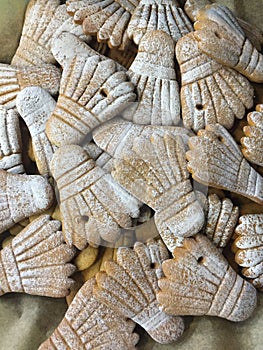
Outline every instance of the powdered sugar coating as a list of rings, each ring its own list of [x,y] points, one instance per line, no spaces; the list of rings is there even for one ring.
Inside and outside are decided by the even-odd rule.
[[[125,119],[130,120],[137,124],[142,124],[147,125],[151,124],[158,125],[177,125],[180,121],[180,112],[179,87],[177,82],[174,61],[174,42],[168,34],[161,30],[154,30],[146,33],[140,42],[137,55],[134,60],[127,73],[131,81],[135,86],[138,97],[138,101],[125,110],[122,115]]]
[[[188,161],[188,169],[192,174],[193,178],[197,181],[210,186],[223,189],[243,195],[260,204],[263,204],[263,180],[260,174],[255,171],[248,163],[243,156],[237,144],[229,132],[222,126],[218,124],[207,125],[205,130],[199,130],[198,136],[194,136],[189,139],[190,150],[186,154]]]
[[[52,143],[58,146],[69,144],[80,144],[88,133],[92,131],[95,127],[112,118],[126,107],[129,103],[134,101],[136,97],[133,84],[128,81],[128,77],[124,71],[119,71],[118,67],[114,61],[110,59],[104,59],[97,55],[90,57],[77,55],[64,66],[57,105],[47,123],[46,130],[48,137]]]
[[[63,297],[67,295],[74,282],[69,277],[75,270],[75,266],[66,263],[73,258],[76,252],[74,248],[70,248],[64,243],[62,232],[59,231],[61,224],[59,221],[52,221],[48,215],[42,215],[27,226],[1,251],[0,282],[0,289],[1,295],[10,292],[21,292],[36,295],[40,295],[52,297]]]
[[[25,66],[32,65],[41,66],[47,64],[55,64],[56,60],[52,54],[50,46],[52,39],[57,37],[62,32],[70,32],[78,36],[83,35],[81,28],[73,23],[72,24],[71,17],[67,14],[66,5],[60,5],[60,0],[48,0],[50,1],[42,0],[31,0],[28,5],[25,17],[22,33],[18,47],[12,59],[11,64],[14,65]]]
[[[117,47],[123,51],[129,42],[127,29],[131,16],[139,2],[139,0],[108,0],[104,1],[100,0],[91,0],[81,1],[71,0],[67,2],[67,10],[74,18],[75,23],[82,24],[83,32],[86,34],[96,35],[97,41],[100,42],[107,42],[110,47]]]
[[[240,277],[231,267],[218,249],[213,244],[209,239],[199,233],[195,238],[186,238],[182,247],[176,247],[173,254],[175,259],[166,260],[162,265],[165,277],[159,281],[159,286],[161,290],[157,295],[157,300],[162,306],[164,311],[173,315],[206,315],[222,317],[235,322],[244,320],[250,316],[256,307],[257,297],[256,290],[251,284]]]
[[[90,350],[98,348],[102,350],[116,349],[117,350],[136,350],[135,346],[139,338],[137,334],[133,332],[135,326],[134,322],[126,319],[101,303],[93,294],[92,289],[95,283],[95,279],[91,279],[84,284],[75,297],[68,309],[62,321],[54,332],[39,348],[39,350],[62,350],[66,348],[82,350]]]
[[[50,175],[50,166],[49,164],[57,147],[51,144],[47,137],[45,130],[47,121],[55,108],[56,102],[47,91],[39,87],[29,87],[22,90],[18,95],[16,99],[16,103],[17,109],[21,116],[24,120],[29,130],[32,141],[32,149],[39,173],[42,175]]]
[[[153,30],[160,30],[165,31],[176,43],[181,36],[182,36],[193,30],[192,25],[189,19],[184,12],[178,5],[178,1],[164,0],[140,0],[140,1],[133,14],[128,27],[128,34],[131,39],[138,45],[145,34]]]
[[[96,276],[96,280],[98,285],[94,287],[95,296],[109,307],[119,313],[124,317],[129,317],[142,326],[149,334],[154,339],[160,343],[168,343],[179,338],[183,332],[184,328],[183,320],[178,317],[173,318],[165,314],[159,307],[156,301],[156,293],[159,289],[157,284],[158,280],[162,275],[161,262],[168,258],[168,252],[161,241],[150,241],[145,244],[139,242],[135,243],[134,250],[122,247],[117,250],[117,262],[109,261],[104,263],[105,272],[99,272]]]
[[[196,197],[189,179],[189,174],[186,167],[185,153],[186,149],[182,139],[179,135],[175,136],[170,134],[158,135],[158,133],[154,133],[148,137],[138,137],[135,139],[131,150],[123,154],[120,159],[116,159],[115,164],[116,169],[112,174],[115,179],[128,191],[141,201],[151,207],[155,212],[154,219],[159,232],[162,238],[170,251],[173,252],[174,248],[178,243],[178,237],[185,237],[196,234],[202,227],[204,223],[204,215],[202,207]]]
[[[108,242],[114,244],[119,237],[121,232],[120,227],[131,227],[131,217],[139,216],[138,201],[134,199],[108,174],[96,165],[95,161],[79,146],[71,145],[60,147],[55,153],[51,163],[51,168],[52,174],[57,183],[60,197],[60,207],[63,225],[63,232],[68,244],[72,244],[81,249],[85,247],[87,243],[96,244],[100,243],[101,238]]]
[[[243,127],[243,131],[245,135],[240,141],[242,146],[242,152],[246,159],[253,163],[258,165],[263,166],[263,105],[256,105],[256,111],[250,112],[247,116],[248,125]]]
[[[212,4],[200,10],[197,15],[197,21],[194,26],[196,31],[195,36],[199,43],[198,44],[199,48],[205,53],[222,64],[235,69],[252,81],[262,83],[263,81],[263,56],[246,37],[245,33],[232,13],[227,7],[217,4]]]
[[[240,217],[239,220],[239,224],[236,228],[236,238],[233,244],[232,248],[235,253],[235,261],[242,267],[242,274],[247,278],[248,278],[253,285],[261,291],[263,288],[263,214],[248,214]]]
[[[224,66],[212,59],[201,51],[198,46],[198,42],[195,38],[194,33],[190,33],[179,40],[176,47],[176,56],[180,66],[182,86],[180,92],[182,107],[182,116],[185,127],[191,128],[196,132],[204,127],[208,124],[218,123],[229,129],[234,125],[235,118],[242,119],[245,114],[246,110],[253,106],[254,89],[246,78],[239,73],[232,69]]]
[[[0,175],[1,191],[0,195],[1,203],[0,220],[0,233],[11,227],[16,223],[30,216],[41,213],[47,209],[53,204],[54,196],[53,190],[51,186],[43,176],[36,175],[12,174],[0,169]]]
[[[7,110],[7,108],[0,105],[0,169],[6,170],[6,171],[19,174],[20,173],[24,173],[24,167],[22,161],[22,141],[20,128],[18,115],[13,109]]]

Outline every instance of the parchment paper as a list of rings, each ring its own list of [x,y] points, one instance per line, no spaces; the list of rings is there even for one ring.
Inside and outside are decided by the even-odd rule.
[[[258,294],[258,306],[252,317],[248,320],[237,324],[215,317],[186,317],[186,330],[182,338],[179,342],[168,345],[159,345],[153,341],[138,327],[137,331],[141,334],[141,338],[138,349],[143,350],[214,350],[263,350],[263,294]],[[0,297],[0,350],[36,350],[41,343],[50,335],[63,317],[67,307],[65,299],[56,299],[18,294],[11,294]],[[0,62],[9,62],[16,48],[21,31],[26,0],[0,0],[0,14],[1,18],[0,25]],[[221,0],[216,2],[228,5],[240,17],[256,25],[263,30],[263,0]],[[263,102],[263,92],[261,87],[257,85],[257,102]]]

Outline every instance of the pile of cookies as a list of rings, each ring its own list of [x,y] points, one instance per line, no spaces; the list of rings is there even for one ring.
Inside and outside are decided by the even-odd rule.
[[[153,0],[69,0],[64,3],[58,0],[29,0],[19,46],[10,64],[0,64],[0,232],[3,236],[0,254],[0,293],[19,292],[52,297],[67,297],[69,308],[59,326],[38,349],[135,349],[140,337],[134,330],[137,323],[157,342],[165,344],[178,340],[184,332],[184,316],[217,316],[236,322],[245,320],[252,315],[257,303],[257,290],[263,290],[263,175],[263,104],[255,105],[254,83],[263,83],[262,34],[247,23],[235,17],[227,7],[204,0],[171,1]]]

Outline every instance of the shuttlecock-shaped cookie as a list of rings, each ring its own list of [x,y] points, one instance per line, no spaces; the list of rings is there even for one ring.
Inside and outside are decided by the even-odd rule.
[[[53,190],[45,178],[39,175],[13,174],[0,169],[0,233],[11,227],[16,223],[28,217],[42,212],[49,208],[53,203],[54,197]]]
[[[17,110],[25,122],[29,130],[32,141],[32,149],[39,173],[42,175],[50,175],[49,164],[57,147],[51,144],[45,132],[46,124],[48,119],[55,108],[56,102],[50,95],[48,92],[40,87],[36,87],[28,87],[19,92],[16,99]]]
[[[138,124],[173,125],[179,124],[180,118],[180,104],[179,91],[174,64],[174,43],[169,35],[162,31],[156,30],[147,33],[141,41],[139,46],[138,53],[135,59],[127,72],[131,81],[135,85],[138,98],[138,102],[132,104],[130,108],[126,109],[122,114],[124,118]]]
[[[54,332],[39,348],[39,350],[58,350],[71,349],[82,350],[93,349],[108,350],[112,349],[117,350],[135,350],[140,336],[133,332],[135,325],[131,320],[127,320],[104,305],[91,293],[95,282],[94,278],[86,282],[78,292],[69,307],[62,321]]]
[[[205,7],[198,12],[197,17],[194,27],[196,31],[194,36],[197,38],[199,48],[205,53],[222,64],[233,68],[246,76],[249,80],[260,83],[263,82],[263,56],[252,44],[247,38],[243,30],[240,26],[237,20],[229,9],[222,5],[214,4]]]
[[[263,36],[261,30],[253,24],[249,23],[242,19],[237,17],[236,19],[243,30],[246,36],[257,49],[259,51],[261,51],[261,47],[263,43]],[[189,18],[194,22],[197,20],[197,15],[199,11],[207,5],[211,5],[212,1],[210,0],[186,0],[184,7],[184,9]]]
[[[12,109],[8,110],[3,106],[0,105],[0,168],[9,172],[18,174],[20,173],[24,173],[24,168],[22,160],[22,141],[19,120],[17,113]]]
[[[263,43],[263,36],[261,30],[253,24],[249,23],[242,19],[237,17],[236,19],[243,30],[246,36],[257,49],[259,51],[261,51],[261,47]],[[197,20],[197,16],[199,11],[207,5],[211,5],[212,1],[210,0],[187,0],[184,5],[184,9],[189,18],[194,22]]]
[[[145,138],[150,138],[153,133],[162,136],[166,134],[170,134],[172,136],[180,136],[182,139],[185,145],[188,145],[189,136],[193,136],[193,133],[189,130],[183,127],[167,126],[145,125],[140,125],[124,120],[121,118],[117,117],[103,124],[95,129],[92,134],[95,142],[98,146],[110,155],[115,158],[121,158],[123,154],[131,150],[135,141],[136,137]]]
[[[199,130],[198,136],[194,136],[189,139],[190,150],[186,154],[188,161],[188,169],[192,174],[193,178],[197,181],[209,186],[233,192],[249,198],[259,204],[263,204],[263,179],[260,174],[255,171],[245,159],[235,141],[227,130],[222,126],[218,124],[207,125],[205,130]]]
[[[250,283],[246,281],[235,272],[221,253],[213,244],[209,239],[199,233],[195,238],[185,238],[183,247],[176,248],[174,252],[174,258],[164,262],[162,266],[165,278],[159,280],[159,286],[161,290],[157,295],[157,299],[163,310],[169,314],[174,315],[189,315],[198,316],[205,315],[222,317],[235,322],[242,321],[250,317],[256,306],[257,298],[256,290]]]
[[[262,291],[263,289],[263,214],[247,214],[239,218],[239,224],[236,228],[235,232],[236,234],[236,238],[233,244],[232,248],[235,253],[235,261],[242,267],[242,274],[257,288]]]
[[[193,32],[181,38],[176,45],[176,56],[179,63],[181,74],[181,89],[180,94],[182,106],[182,116],[184,124],[187,128],[192,128],[195,132],[209,124],[219,123],[228,129],[232,127],[234,122],[235,118],[242,119],[245,114],[246,108],[251,108],[253,105],[253,100],[254,92],[253,88],[247,79],[233,69],[223,66],[205,54],[198,48],[198,44]]]
[[[165,31],[176,43],[179,38],[193,30],[192,25],[189,19],[181,8],[176,0],[141,0],[133,13],[133,14],[128,27],[128,34],[131,39],[138,45],[145,34],[149,31],[156,30],[160,30]]]
[[[48,137],[52,143],[58,146],[66,144],[77,144],[81,143],[87,134],[97,126],[121,112],[127,105],[135,100],[134,85],[128,81],[128,76],[124,71],[120,71],[114,61],[110,59],[103,59],[98,56],[89,57],[85,56],[76,56],[64,66],[57,105],[47,123],[46,130]]]
[[[88,242],[100,244],[100,236],[106,241],[114,244],[120,236],[121,231],[121,227],[132,227],[131,217],[139,216],[138,201],[131,196],[114,181],[110,174],[105,173],[88,154],[88,153],[79,146],[73,145],[67,145],[59,148],[55,153],[51,162],[51,172],[58,186],[63,231],[67,244],[74,245],[81,250],[86,246]]]
[[[52,65],[45,65],[41,67],[33,66],[27,67],[11,66],[7,64],[0,64],[0,104],[4,105],[8,108],[15,108],[15,100],[17,95],[19,91],[28,86],[39,86],[45,89],[53,95],[58,94],[61,75],[60,70],[56,67]]]
[[[52,38],[57,37],[62,31],[70,32],[78,36],[84,35],[80,27],[73,23],[72,18],[67,14],[66,5],[60,5],[60,0],[31,0],[28,5],[25,16],[25,19],[19,45],[11,62],[12,65],[35,65],[40,66],[44,64],[55,64],[56,61],[51,52],[50,47]]]
[[[117,250],[117,262],[112,261],[108,261],[104,263],[105,272],[99,272],[96,276],[97,285],[94,288],[94,295],[102,302],[110,308],[124,317],[130,318],[144,328],[153,339],[160,343],[169,343],[177,339],[182,335],[184,328],[184,324],[182,318],[178,317],[173,318],[164,313],[160,308],[156,300],[156,294],[159,290],[158,285],[158,281],[163,275],[161,265],[164,260],[168,259],[169,255],[167,250],[160,240],[158,242],[150,241],[146,244],[136,242],[133,249],[122,247]]]
[[[74,257],[76,250],[67,246],[63,240],[62,232],[59,231],[61,224],[59,221],[51,220],[48,215],[42,215],[27,226],[0,252],[1,257],[0,270],[0,295],[10,292],[18,292],[53,297],[65,297],[69,292],[69,288],[73,285],[73,281],[69,277],[75,270],[74,265],[67,263]]]
[[[256,111],[249,113],[247,116],[248,125],[243,128],[243,131],[246,137],[242,137],[240,141],[242,146],[242,152],[246,159],[253,163],[258,165],[263,166],[263,105],[256,105]]]
[[[129,41],[127,29],[131,16],[139,2],[139,0],[86,0],[82,1],[70,0],[67,3],[67,9],[68,13],[74,16],[74,21],[79,24],[82,24],[83,32],[89,35],[96,35],[98,42],[108,42],[109,47],[118,47],[123,50],[127,45]]]
[[[222,248],[226,246],[233,234],[238,220],[239,214],[239,208],[233,205],[232,201],[228,198],[224,198],[221,200],[216,194],[212,194],[208,196],[206,222],[203,231],[207,236],[214,244],[217,248]]]
[[[196,234],[202,227],[204,223],[204,215],[202,207],[198,201],[192,187],[187,169],[185,156],[186,148],[180,136],[174,136],[167,134],[161,136],[154,132],[150,138],[139,138],[135,139],[132,150],[123,155],[121,159],[116,159],[115,164],[115,170],[112,175],[126,190],[155,211],[154,219],[159,233],[170,251],[173,252],[174,248],[178,243],[178,237],[184,237]]]
[[[56,63],[51,53],[47,50],[45,46],[40,45],[39,40],[42,34],[50,21],[50,18],[53,16],[56,9],[60,4],[60,0],[52,0],[48,1],[42,0],[31,0],[27,7],[26,13],[19,45],[13,58],[10,64],[27,65],[42,65],[46,63],[52,64]]]

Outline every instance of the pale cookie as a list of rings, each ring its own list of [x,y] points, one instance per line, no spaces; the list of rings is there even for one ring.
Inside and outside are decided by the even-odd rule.
[[[117,241],[121,233],[121,227],[132,227],[132,222],[131,217],[137,217],[139,213],[138,201],[134,199],[114,181],[110,174],[105,173],[105,171],[96,165],[95,161],[80,146],[72,145],[68,145],[60,148],[56,151],[51,162],[51,172],[57,184],[59,194],[61,215],[63,227],[63,233],[68,244],[74,245],[81,250],[87,245],[87,241],[93,244],[100,244],[101,238],[113,244]]]
[[[239,224],[236,228],[235,232],[237,236],[233,244],[232,248],[235,253],[235,259],[236,263],[243,267],[242,274],[257,288],[261,291],[263,291],[263,214],[249,214],[240,217]]]
[[[40,213],[49,208],[53,203],[54,197],[53,190],[51,186],[44,177],[37,175],[13,174],[0,169],[0,201],[1,205],[0,214],[0,234],[20,221],[32,215]]]
[[[0,105],[0,168],[9,172],[18,174],[25,172],[22,160],[22,141],[20,127],[19,122],[19,118],[16,112],[12,109],[7,110],[5,107]]]
[[[187,147],[188,143],[189,137],[195,135],[189,130],[185,128],[181,127],[166,126],[146,125],[139,125],[122,119],[118,117],[103,124],[97,128],[93,132],[93,138],[96,144],[102,149],[110,155],[115,158],[121,158],[123,154],[131,150],[135,141],[136,137],[145,138],[150,138],[153,133],[163,137],[165,134],[169,134],[172,136],[180,136]]]
[[[256,290],[251,284],[240,277],[231,267],[220,251],[213,244],[209,239],[199,234],[193,238],[186,238],[184,241],[184,246],[176,248],[174,252],[174,258],[164,262],[162,266],[165,278],[159,280],[159,286],[161,290],[157,295],[157,299],[163,310],[172,315],[185,315],[200,316],[204,315],[221,317],[235,322],[242,321],[250,317],[256,306],[257,298]]]
[[[56,106],[56,101],[52,98],[48,92],[40,87],[33,87],[28,87],[19,92],[16,99],[16,106],[19,113],[25,122],[30,132],[32,143],[32,148],[38,171],[42,175],[50,175],[50,162],[57,147],[51,144],[46,134],[45,130],[47,121]]]
[[[122,114],[123,118],[130,120],[137,124],[176,125],[180,123],[180,108],[179,87],[176,79],[176,75],[174,63],[174,42],[168,34],[159,30],[147,32],[139,44],[138,53],[127,73],[131,81],[135,85],[138,98],[136,103],[131,104],[131,107],[126,109]]]
[[[107,307],[97,300],[92,293],[92,289],[95,283],[94,279],[85,283],[76,295],[69,307],[62,321],[54,332],[39,348],[39,350],[63,350],[67,349],[84,350],[91,350],[95,349],[106,350],[135,350],[139,337],[136,333],[132,333],[135,327],[135,323],[130,320],[127,320]]]
[[[156,298],[156,294],[159,290],[158,285],[158,281],[163,275],[161,265],[164,260],[168,259],[169,255],[167,250],[160,240],[156,242],[152,240],[145,244],[136,242],[133,249],[122,247],[117,250],[117,262],[111,261],[104,262],[105,272],[99,272],[96,276],[97,285],[93,289],[95,296],[103,303],[116,312],[133,320],[146,330],[149,335],[156,341],[163,344],[169,343],[178,339],[182,334],[184,330],[184,323],[182,317],[172,317],[164,313],[159,307]]]
[[[67,14],[66,5],[60,5],[60,0],[31,0],[28,5],[25,17],[22,33],[18,47],[14,56],[11,62],[12,65],[35,65],[40,66],[47,63],[55,65],[56,61],[51,52],[51,40],[63,32],[70,32],[78,36],[84,35],[81,29],[78,25],[73,23],[71,17]]]
[[[263,105],[256,105],[256,111],[249,113],[247,116],[248,125],[243,128],[243,131],[246,137],[242,137],[240,140],[242,147],[242,152],[246,159],[253,163],[258,165],[263,166]]]
[[[100,42],[107,42],[110,47],[117,47],[122,50],[124,50],[128,44],[129,40],[127,32],[127,28],[132,14],[139,3],[139,0],[83,0],[85,1],[67,0],[67,10],[74,18],[75,23],[82,24],[83,32],[88,35],[96,35],[97,41]]]
[[[263,56],[252,44],[246,36],[243,30],[240,26],[237,20],[229,9],[222,5],[214,4],[205,7],[198,12],[197,17],[194,27],[196,31],[195,36],[198,41],[199,48],[205,53],[220,63],[236,70],[247,77],[250,81],[261,83],[263,82]]]
[[[180,136],[173,136],[168,134],[160,135],[154,133],[148,138],[139,137],[134,141],[132,151],[123,154],[121,158],[115,160],[115,171],[111,174],[126,190],[155,211],[154,219],[159,233],[170,251],[172,252],[177,244],[178,237],[184,237],[196,234],[202,227],[204,223],[204,213],[201,205],[198,201],[192,187],[187,169],[185,156],[186,148]]]
[[[203,232],[213,242],[216,247],[220,248],[224,248],[227,244],[233,235],[238,220],[239,214],[239,208],[233,205],[232,201],[228,198],[224,198],[221,200],[216,194],[212,194],[208,196],[208,205],[206,217],[206,221]]]
[[[60,230],[61,223],[50,219],[49,215],[42,215],[27,226],[0,252],[1,257],[0,270],[0,295],[11,292],[19,292],[34,295],[39,295],[51,297],[64,297],[69,293],[69,289],[72,285],[74,281],[68,277],[75,271],[75,266],[67,263],[75,256],[76,250],[67,246],[63,240],[63,236]]]
[[[259,51],[261,51],[261,47],[263,43],[263,34],[261,30],[257,27],[256,26],[249,23],[242,19],[237,17],[238,18],[236,18],[239,24],[244,31],[246,36],[257,49]],[[211,5],[212,1],[210,0],[186,0],[184,7],[184,9],[189,18],[194,22],[197,20],[197,16],[199,11],[207,5]]]
[[[241,119],[244,117],[246,110],[253,106],[254,90],[249,81],[238,72],[233,69],[223,66],[205,54],[199,49],[197,40],[195,38],[194,33],[191,33],[181,38],[176,45],[176,56],[180,67],[181,75],[181,86],[180,94],[182,106],[182,116],[184,125],[188,128],[192,128],[196,132],[204,127],[208,124],[218,123],[229,129],[234,125],[235,118]]]
[[[254,170],[246,160],[242,154],[237,144],[228,131],[222,126],[217,123],[212,125],[207,125],[205,130],[199,130],[197,136],[191,137],[189,141],[190,150],[186,154],[188,161],[188,169],[195,180],[205,185],[233,192],[248,198],[260,204],[263,204],[263,179],[261,175]]]
[[[77,144],[81,143],[89,132],[102,123],[114,117],[127,107],[127,105],[135,100],[134,85],[128,80],[128,76],[124,71],[120,71],[114,61],[110,59],[103,59],[97,55],[90,57],[77,55],[64,66],[57,104],[47,123],[46,130],[48,137],[52,143],[58,146],[69,144]]]
[[[39,86],[47,90],[50,94],[55,95],[58,93],[59,89],[61,75],[60,70],[56,67],[52,65],[44,65],[40,67],[34,66],[27,67],[19,66],[11,66],[7,64],[0,64],[0,103],[8,108],[15,108],[15,100],[19,91],[26,87],[31,86]]]
[[[177,42],[179,38],[193,30],[192,25],[189,19],[181,8],[176,0],[140,0],[140,1],[133,14],[128,27],[128,34],[131,39],[138,45],[145,34],[149,31],[156,30],[160,30],[164,31],[172,38],[174,42]]]
[[[83,250],[78,254],[74,260],[74,264],[76,267],[78,271],[82,271],[86,269],[87,269],[94,264],[97,258],[99,253],[99,249],[91,246],[89,246]]]

